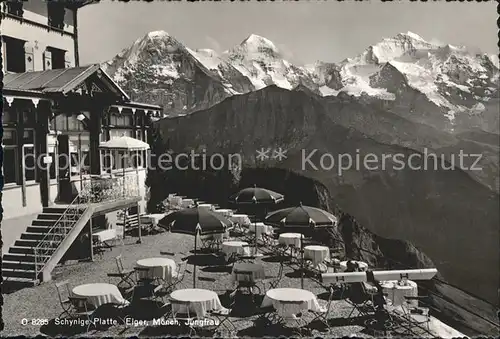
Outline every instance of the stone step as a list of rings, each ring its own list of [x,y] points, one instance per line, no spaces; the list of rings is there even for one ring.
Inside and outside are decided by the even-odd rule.
[[[34,254],[34,248],[32,247],[25,247],[17,246],[13,246],[9,248],[9,253],[16,254]],[[52,253],[57,249],[55,248],[49,248],[48,251],[48,253]]]
[[[3,255],[3,261],[19,262],[24,263],[35,262],[35,256],[31,254],[8,253],[7,253]],[[47,255],[41,255],[40,254],[39,259],[43,259],[47,260],[51,257]]]
[[[5,277],[26,278],[34,280],[35,278],[35,271],[33,270],[18,270],[2,268],[2,275],[5,280]]]

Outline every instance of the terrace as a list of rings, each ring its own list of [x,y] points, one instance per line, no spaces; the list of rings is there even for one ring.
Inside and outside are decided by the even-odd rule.
[[[193,236],[166,232],[144,236],[142,245],[135,242],[136,238],[126,237],[123,242],[116,243],[111,250],[103,252],[91,262],[60,266],[53,271],[53,282],[45,283],[35,287],[23,289],[4,296],[4,336],[24,335],[33,336],[40,334],[51,336],[89,335],[94,336],[162,336],[179,334],[180,326],[153,325],[152,319],[158,319],[169,314],[168,307],[157,307],[157,301],[141,299],[135,300],[126,307],[130,321],[121,324],[120,317],[114,317],[118,322],[111,325],[101,326],[97,329],[89,329],[85,326],[56,324],[63,310],[54,284],[67,280],[72,288],[80,284],[119,282],[106,275],[111,272],[116,272],[115,257],[121,256],[124,269],[134,269],[138,260],[153,257],[167,257],[179,262],[187,258],[187,270],[183,280],[175,289],[192,288],[193,264],[197,263],[196,287],[216,292],[222,304],[226,306],[228,296],[227,292],[235,289],[231,276],[231,267],[220,264],[211,253],[199,252],[193,257]],[[320,321],[312,321],[314,317],[308,312],[304,312],[302,322],[303,336],[351,336],[370,337],[379,335],[366,327],[367,316],[349,316],[353,308],[353,304],[338,296],[334,296],[328,318],[329,331]],[[238,296],[228,318],[235,327],[234,335],[248,337],[288,335],[294,334],[280,324],[269,325],[260,308],[264,295],[269,288],[268,284],[260,285],[261,293],[252,300],[245,295]],[[431,337],[454,337],[463,335],[431,316],[425,329],[414,329],[411,335]],[[266,275],[274,276],[278,274],[280,263],[279,258],[271,254],[272,248],[263,246],[258,249],[264,254],[252,261],[264,267]],[[283,267],[283,274],[276,287],[281,288],[300,288],[300,276],[296,266],[286,263]],[[312,292],[322,305],[329,298],[328,287],[307,274],[303,289]],[[202,336],[213,336],[209,325],[205,328],[197,329],[196,334]],[[106,310],[102,319],[110,318],[112,313]]]

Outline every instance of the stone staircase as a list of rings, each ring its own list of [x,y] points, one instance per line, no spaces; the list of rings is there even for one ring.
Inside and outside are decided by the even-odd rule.
[[[21,236],[9,249],[7,253],[3,254],[2,274],[4,281],[4,287],[19,287],[34,286],[40,282],[40,273],[48,261],[52,256],[62,242],[68,235],[73,227],[79,220],[84,210],[75,208],[75,211],[71,213],[73,220],[66,222],[60,223],[68,208],[74,207],[48,207],[43,210]],[[51,234],[54,240],[49,249],[45,250],[43,255],[38,255],[37,261],[34,254],[35,249],[49,232],[57,223],[58,223],[63,225],[61,234],[53,233]],[[35,260],[37,263],[37,270],[35,270]]]

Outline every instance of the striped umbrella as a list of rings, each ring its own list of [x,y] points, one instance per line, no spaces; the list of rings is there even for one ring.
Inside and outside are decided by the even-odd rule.
[[[197,207],[183,209],[169,214],[159,221],[159,226],[169,229],[173,233],[189,234],[194,236],[194,250],[195,256],[197,251],[197,240],[198,236],[220,234],[225,233],[227,228],[231,226],[232,222],[223,216],[204,208],[201,208]],[[195,261],[193,272],[193,287],[196,287],[196,263]]]
[[[284,196],[282,194],[263,188],[257,187],[255,184],[254,187],[251,187],[240,190],[239,192],[230,197],[230,202],[235,204],[240,205],[246,206],[251,205],[255,206],[260,205],[268,205],[280,203],[284,200]],[[257,255],[257,231],[255,228],[255,252]]]
[[[300,203],[299,206],[282,209],[269,213],[265,219],[265,223],[278,227],[283,231],[291,232],[291,231],[303,234],[312,232],[319,229],[333,228],[337,226],[338,220],[334,215],[321,209],[309,206],[305,206]],[[304,259],[303,242],[301,238],[301,254],[302,256],[301,267],[303,264]],[[301,285],[303,289],[303,279],[304,271],[303,267],[301,269]]]

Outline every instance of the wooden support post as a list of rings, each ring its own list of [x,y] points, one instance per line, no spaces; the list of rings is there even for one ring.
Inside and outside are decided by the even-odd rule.
[[[101,175],[101,162],[99,149],[101,128],[101,124],[102,120],[100,115],[103,110],[96,107],[90,112],[89,124],[88,122],[89,134],[89,143],[90,169],[90,173],[96,175]]]
[[[140,214],[139,203],[137,203],[137,211],[138,227],[138,235],[139,239],[137,240],[137,244],[141,244],[142,242],[141,227],[142,229],[140,222],[139,216]]]
[[[92,220],[93,218],[91,217],[89,221],[89,230],[90,248],[90,255],[91,261],[94,261],[93,241],[93,236],[92,229],[93,225]]]

